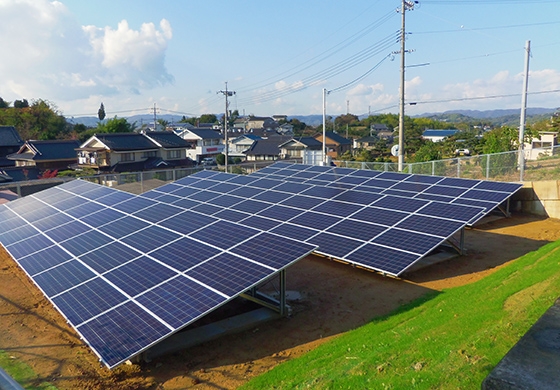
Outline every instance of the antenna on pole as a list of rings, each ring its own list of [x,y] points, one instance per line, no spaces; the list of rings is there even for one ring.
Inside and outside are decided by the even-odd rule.
[[[228,142],[228,109],[229,105],[228,101],[228,97],[235,95],[237,93],[234,91],[228,91],[227,82],[225,82],[225,90],[219,91],[217,92],[222,93],[225,97],[225,102],[224,125],[224,137],[225,145],[224,149],[225,161],[225,172],[228,173],[228,151],[229,147]]]

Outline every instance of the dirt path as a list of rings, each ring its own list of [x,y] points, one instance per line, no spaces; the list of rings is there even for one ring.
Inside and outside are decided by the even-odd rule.
[[[408,280],[395,280],[311,255],[288,270],[288,289],[301,294],[301,300],[290,302],[293,309],[291,317],[270,322],[235,336],[225,337],[143,365],[124,365],[111,372],[100,364],[95,356],[82,342],[2,248],[0,251],[0,349],[30,365],[38,375],[37,382],[49,381],[61,390],[74,389],[233,389],[282,362],[299,356],[327,340],[344,332],[362,325],[375,316],[389,313],[400,305],[421,296],[430,290],[438,290],[474,282],[522,255],[560,238],[560,221],[526,216],[516,216],[485,224],[465,232],[467,255],[420,270],[408,276]]]

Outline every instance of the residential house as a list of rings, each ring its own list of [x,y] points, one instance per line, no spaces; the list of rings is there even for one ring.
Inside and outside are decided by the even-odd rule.
[[[8,159],[15,161],[15,167],[26,167],[35,168],[40,171],[45,171],[64,170],[69,169],[69,165],[77,163],[77,156],[75,150],[79,145],[79,141],[75,140],[49,140],[43,141],[31,140],[25,142],[16,153],[7,156]]]
[[[422,134],[422,138],[427,140],[431,140],[433,142],[438,142],[442,141],[446,138],[452,136],[458,132],[460,132],[461,131],[457,129],[447,130],[442,130],[426,129]]]
[[[236,137],[229,138],[228,145],[228,157],[232,158],[237,157],[244,159],[247,156],[243,153],[248,150],[256,140],[262,139],[261,137],[251,134],[243,134]]]
[[[332,132],[326,132],[325,140],[325,144],[327,153],[326,154],[334,159],[338,158],[345,153],[351,150],[352,146],[352,141],[339,135],[339,134]],[[318,133],[314,135],[315,139],[322,143],[323,143],[323,133]]]
[[[302,158],[304,151],[309,150],[322,150],[322,143],[316,139],[312,137],[300,137],[298,138],[293,138],[279,145],[280,149],[280,156],[287,159]]]
[[[292,125],[288,123],[284,123],[278,127],[277,132],[282,135],[293,136],[294,134],[293,129],[293,125]]]
[[[551,132],[540,132],[539,134],[540,138],[538,137],[533,138],[530,143],[524,143],[525,157],[528,160],[536,160],[540,157],[545,156],[552,156],[555,152],[555,148],[558,144],[558,133],[553,131]]]
[[[247,161],[272,161],[280,159],[280,149],[279,145],[286,140],[282,137],[272,137],[274,138],[254,140],[254,142],[248,150],[244,152]]]
[[[7,158],[8,155],[18,152],[18,151],[25,142],[21,139],[16,129],[12,126],[0,126],[0,167],[4,167],[15,166],[15,162]]]
[[[358,139],[354,139],[354,148],[359,149],[363,149],[370,150],[374,149],[376,144],[379,140],[380,139],[376,136],[370,136],[372,135]]]
[[[200,162],[205,158],[211,158],[215,159],[217,155],[224,152],[224,141],[223,137],[219,132],[209,129],[193,128],[195,129],[189,129],[179,132],[174,132],[181,138],[194,144],[194,148],[187,150],[187,157],[196,162]]]
[[[287,115],[274,115],[273,114],[272,119],[277,122],[283,121],[281,120],[287,121],[288,119]]]
[[[99,171],[130,172],[192,165],[192,161],[187,156],[187,151],[194,147],[193,143],[184,140],[172,132],[162,131],[163,132],[135,133],[100,133],[93,136],[76,149],[78,153],[78,164],[73,167],[74,169],[93,168]]]

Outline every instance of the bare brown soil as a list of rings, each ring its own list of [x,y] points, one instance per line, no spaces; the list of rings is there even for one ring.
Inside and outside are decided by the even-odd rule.
[[[95,356],[83,343],[4,250],[0,249],[0,349],[31,366],[37,374],[36,382],[49,381],[61,390],[72,389],[233,389],[282,362],[299,356],[333,337],[364,324],[376,316],[385,314],[431,290],[439,290],[474,282],[511,261],[550,242],[560,239],[560,221],[526,216],[515,216],[484,224],[466,232],[466,255],[416,271],[403,280],[393,279],[314,256],[310,256],[288,269],[288,289],[301,294],[301,299],[290,303],[293,311],[290,317],[270,322],[234,336],[229,336],[143,364],[123,365],[112,371],[101,365]]]

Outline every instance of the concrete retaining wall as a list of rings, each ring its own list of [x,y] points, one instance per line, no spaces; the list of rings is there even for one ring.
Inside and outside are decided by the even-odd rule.
[[[523,187],[512,197],[510,206],[511,210],[530,214],[546,216],[560,219],[560,181],[556,180],[554,181],[547,181],[525,182]]]

